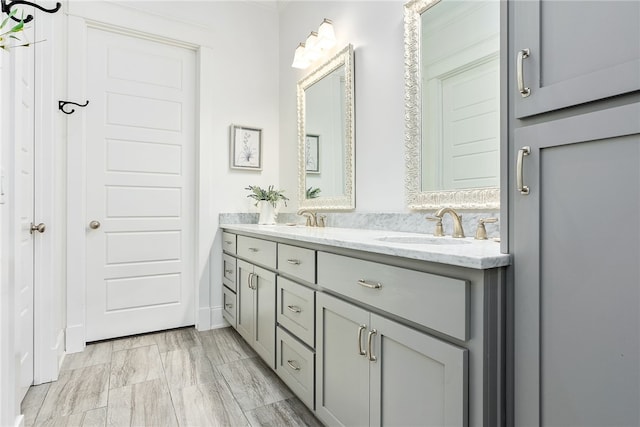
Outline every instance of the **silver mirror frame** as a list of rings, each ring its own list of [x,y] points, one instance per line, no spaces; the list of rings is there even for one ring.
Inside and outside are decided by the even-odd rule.
[[[332,58],[320,66],[310,74],[298,82],[297,89],[297,100],[298,158],[299,208],[320,211],[350,210],[355,209],[355,152],[354,129],[354,83],[353,46],[349,44]],[[305,137],[305,106],[306,99],[305,90],[340,67],[345,67],[345,125],[345,194],[337,197],[320,197],[312,199],[306,199]]]
[[[500,189],[493,187],[457,190],[427,191],[422,191],[421,179],[422,110],[421,72],[420,68],[421,60],[421,14],[431,7],[437,4],[440,0],[413,0],[405,4],[404,24],[405,68],[405,159],[406,169],[405,184],[408,209],[423,210],[437,209],[445,206],[457,209],[500,209]]]

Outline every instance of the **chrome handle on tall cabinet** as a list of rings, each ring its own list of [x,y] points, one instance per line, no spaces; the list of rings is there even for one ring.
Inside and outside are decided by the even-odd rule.
[[[518,150],[516,170],[516,182],[517,190],[523,195],[529,195],[529,187],[524,184],[524,173],[523,169],[524,157],[529,155],[531,151],[530,146],[525,146]]]
[[[255,289],[252,283],[253,279],[254,273],[249,273],[248,278],[248,287],[253,290],[254,289]]]
[[[367,344],[369,356],[369,361],[373,362],[377,362],[377,358],[373,353],[372,344],[373,336],[377,334],[377,330],[376,329],[372,329],[368,334],[368,346]]]
[[[366,356],[366,352],[363,350],[362,345],[362,332],[366,329],[366,325],[360,325],[358,329],[358,335],[357,339],[358,343],[358,351],[359,355]]]
[[[530,56],[530,49],[523,49],[518,52],[516,68],[518,89],[522,97],[528,97],[531,92],[529,88],[525,86],[524,81],[523,60]]]

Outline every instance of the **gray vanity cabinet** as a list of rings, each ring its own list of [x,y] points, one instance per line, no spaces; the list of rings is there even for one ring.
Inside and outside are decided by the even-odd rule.
[[[467,350],[447,343],[327,294],[317,294],[317,325],[318,329],[316,399],[317,416],[329,425],[369,425],[373,426],[418,425],[467,426]]]
[[[510,24],[513,43],[510,50],[515,72],[521,69],[521,85],[517,81],[509,88],[515,92],[515,118],[521,118],[631,92],[640,90],[640,1],[552,1],[530,0],[508,2],[513,12]],[[521,90],[529,93],[526,97],[519,94]],[[518,53],[528,49],[528,56]]]
[[[237,260],[238,280],[237,293],[238,297],[237,330],[240,334],[266,362],[271,368],[275,370],[275,335],[276,313],[276,277],[275,273],[242,260]]]

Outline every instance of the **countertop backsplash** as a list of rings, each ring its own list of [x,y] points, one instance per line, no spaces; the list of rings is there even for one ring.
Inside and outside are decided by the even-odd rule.
[[[435,227],[435,222],[425,220],[427,216],[432,216],[434,212],[406,213],[354,213],[350,212],[340,213],[320,212],[319,215],[326,215],[326,227],[364,229],[409,232],[432,235]],[[474,237],[479,219],[486,218],[500,218],[499,212],[466,212],[462,211],[463,229],[467,237]],[[219,224],[258,224],[258,213],[220,213],[219,218]],[[277,217],[277,223],[296,223],[304,225],[306,219],[294,213],[279,213]],[[500,238],[500,221],[496,223],[485,223],[488,238]],[[453,229],[451,215],[445,215],[443,221],[444,233],[450,237]]]

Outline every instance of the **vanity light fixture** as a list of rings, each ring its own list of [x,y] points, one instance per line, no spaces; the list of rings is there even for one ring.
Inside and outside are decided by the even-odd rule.
[[[336,40],[332,22],[328,19],[325,18],[319,27],[317,32],[313,31],[310,33],[305,42],[299,44],[295,51],[294,58],[292,65],[293,68],[305,69],[313,62],[320,58],[324,52],[332,47],[336,44]]]

